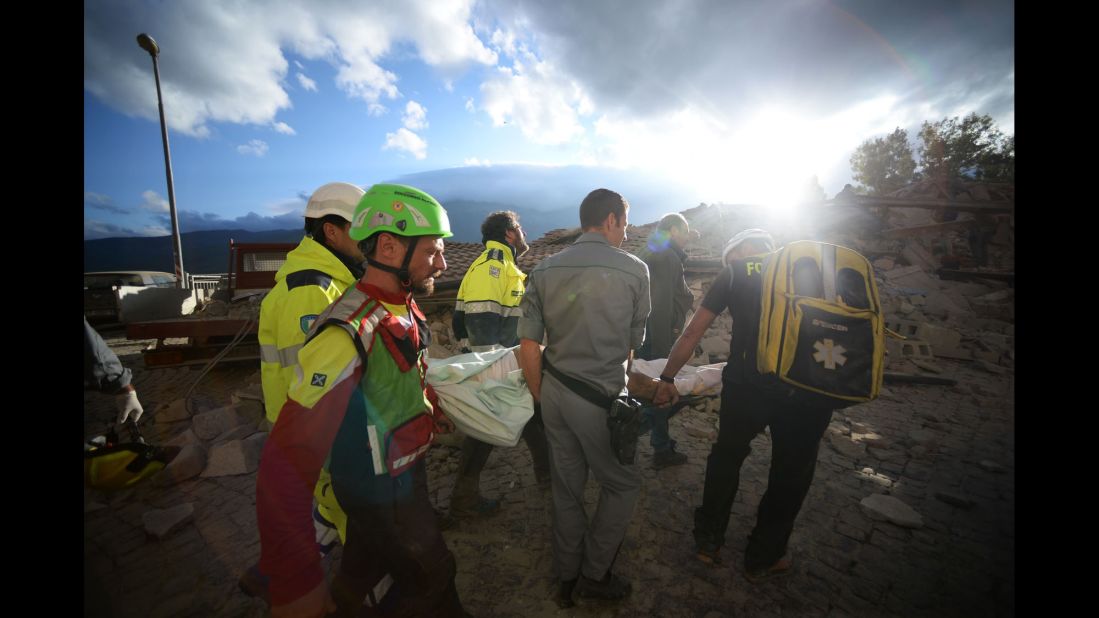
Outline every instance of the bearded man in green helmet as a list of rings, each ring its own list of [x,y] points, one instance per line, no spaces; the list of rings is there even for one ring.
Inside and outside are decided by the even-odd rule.
[[[446,269],[443,239],[452,235],[446,211],[431,195],[405,185],[381,184],[370,187],[356,208],[350,231],[369,263],[364,276],[318,317],[298,355],[300,370],[266,444],[257,479],[257,516],[261,542],[260,570],[270,577],[271,616],[320,616],[335,608],[343,615],[357,615],[380,594],[410,615],[464,616],[454,582],[456,563],[443,539],[427,493],[425,459],[435,434],[454,431],[425,380],[430,329],[412,294],[431,295],[435,277]],[[327,456],[336,498],[347,514],[348,536],[340,568],[330,593],[316,549],[310,515],[312,491]],[[388,594],[368,578],[382,564],[394,580]]]

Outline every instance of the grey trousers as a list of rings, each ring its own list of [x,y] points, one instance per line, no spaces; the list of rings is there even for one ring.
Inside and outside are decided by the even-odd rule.
[[[639,495],[641,479],[636,465],[622,466],[611,451],[609,432],[606,423],[608,411],[594,405],[572,392],[547,372],[542,375],[541,405],[546,435],[550,448],[553,513],[553,536],[554,568],[559,579],[563,581],[574,579],[581,573],[591,579],[602,579],[612,564],[625,534]],[[601,487],[595,514],[589,523],[584,507],[584,493],[589,467]]]

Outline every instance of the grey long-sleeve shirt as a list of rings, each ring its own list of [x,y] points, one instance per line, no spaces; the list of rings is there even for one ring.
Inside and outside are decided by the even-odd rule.
[[[630,350],[639,348],[644,340],[646,319],[650,311],[649,281],[648,268],[642,260],[620,249],[610,246],[601,234],[587,231],[574,244],[555,255],[545,259],[531,272],[527,282],[527,290],[520,307],[522,311],[517,333],[519,337],[541,342],[544,334],[547,345],[545,355],[549,362],[562,373],[584,382],[612,398],[622,392],[626,382],[626,363]]]

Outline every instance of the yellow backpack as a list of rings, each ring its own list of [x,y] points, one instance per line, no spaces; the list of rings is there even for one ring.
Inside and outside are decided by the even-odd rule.
[[[878,292],[871,265],[865,257],[850,248],[814,241],[795,241],[767,256],[764,262],[759,336],[756,359],[758,372],[768,381],[794,387],[789,396],[811,404],[840,408],[873,400],[878,396],[882,384],[885,329]]]

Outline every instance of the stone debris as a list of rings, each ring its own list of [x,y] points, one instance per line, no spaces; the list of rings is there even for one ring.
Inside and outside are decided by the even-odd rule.
[[[880,494],[875,494],[860,500],[860,506],[863,512],[874,519],[888,521],[902,527],[909,528],[922,528],[924,524],[922,516],[902,501],[894,497]]]

